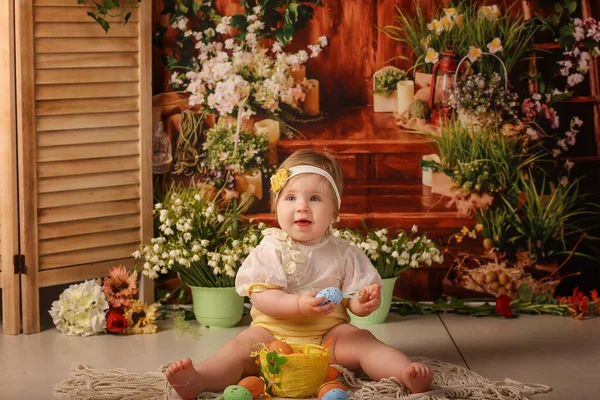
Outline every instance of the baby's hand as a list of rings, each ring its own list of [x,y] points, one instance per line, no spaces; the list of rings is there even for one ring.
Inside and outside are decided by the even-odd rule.
[[[298,301],[298,306],[300,313],[304,316],[322,316],[327,315],[333,312],[336,307],[336,303],[320,304],[327,299],[324,297],[314,297],[319,292],[314,291],[309,293],[299,296]]]
[[[370,313],[378,309],[381,303],[381,290],[380,285],[376,284],[365,286],[360,292],[361,297],[358,300],[360,305],[364,311],[366,311]]]

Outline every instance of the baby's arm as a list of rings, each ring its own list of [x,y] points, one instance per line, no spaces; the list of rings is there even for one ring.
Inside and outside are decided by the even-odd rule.
[[[265,314],[275,318],[298,318],[308,316],[320,316],[332,313],[335,309],[336,305],[332,303],[321,305],[325,297],[315,298],[317,291],[299,296],[286,293],[278,289],[270,289],[260,292],[252,292],[250,296],[253,304],[258,310]]]
[[[376,284],[372,284],[363,288],[360,293],[362,297],[358,298],[351,298],[348,304],[348,309],[354,314],[361,317],[366,316],[370,314],[374,311],[378,309],[381,303],[380,285]]]

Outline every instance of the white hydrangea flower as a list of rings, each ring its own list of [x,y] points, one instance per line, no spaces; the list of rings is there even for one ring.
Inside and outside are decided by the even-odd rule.
[[[68,336],[90,336],[104,331],[106,327],[106,320],[105,315],[109,305],[102,290],[101,286],[93,280],[89,280],[79,284],[75,284],[71,285],[60,295],[59,300],[53,302],[49,312],[57,329]]]

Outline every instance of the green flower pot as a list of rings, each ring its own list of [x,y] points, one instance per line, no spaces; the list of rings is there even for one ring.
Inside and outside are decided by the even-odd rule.
[[[357,325],[367,325],[384,323],[390,310],[395,283],[398,277],[393,277],[395,278],[384,279],[383,282],[384,283],[381,291],[381,304],[379,308],[368,316],[362,317],[357,316],[350,312],[348,312],[351,318],[351,323]]]
[[[193,308],[196,319],[201,325],[209,327],[219,327],[226,328],[235,326],[241,319],[243,312],[243,297],[239,296],[234,287],[219,288],[190,286],[193,302]]]

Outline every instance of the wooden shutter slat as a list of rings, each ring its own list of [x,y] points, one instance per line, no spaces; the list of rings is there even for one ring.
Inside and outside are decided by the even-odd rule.
[[[136,112],[119,112],[115,113],[78,114],[74,115],[61,115],[39,116],[37,126],[38,131],[47,131],[69,129],[74,129],[95,128],[113,126],[127,126],[139,124],[139,114]]]
[[[42,54],[36,55],[35,60],[35,69],[60,68],[70,68],[115,67],[134,67],[139,66],[139,55],[133,51],[129,53],[115,53],[111,54],[83,53],[76,54],[68,53]]]
[[[37,102],[37,116],[75,114],[85,114],[103,112],[134,111],[139,110],[139,99],[136,97],[121,97],[117,98],[86,99],[70,100],[46,100]]]
[[[138,170],[140,169],[139,157],[135,156],[124,156],[122,157],[116,157],[97,159],[89,159],[51,162],[45,163],[38,163],[37,174],[38,178],[45,178],[65,176],[71,176],[98,173]]]
[[[51,85],[41,85],[37,87],[35,92],[36,100],[67,99],[71,99],[113,97],[126,97],[139,95],[139,83],[123,82],[125,83],[105,83],[75,84]]]
[[[52,53],[75,53],[84,52],[88,49],[93,48],[95,52],[101,53],[124,52],[132,52],[138,50],[138,38],[114,38],[103,38],[38,38],[34,39],[34,51],[39,54]]]
[[[127,171],[122,172],[95,174],[76,176],[40,179],[38,185],[38,193],[48,193],[72,190],[115,186],[133,184],[139,184],[139,171]]]
[[[66,38],[87,37],[85,38],[99,37],[106,38],[107,34],[100,25],[88,17],[90,22],[81,22],[61,23],[57,21],[36,23],[36,28],[34,31],[34,37],[39,38]],[[109,32],[110,37],[137,37],[139,31],[138,24],[133,22],[128,22],[127,24],[117,23],[111,24]]]
[[[129,228],[140,228],[140,217],[136,214],[129,215],[122,215],[90,219],[87,220],[62,222],[40,225],[38,233],[40,241],[41,240],[69,236],[80,234],[87,234],[99,232],[106,232]]]
[[[59,222],[75,221],[112,216],[132,214],[140,212],[140,207],[139,200],[128,200],[126,201],[120,201],[100,203],[77,205],[65,207],[60,207],[49,209],[43,209],[38,211],[38,220],[40,224],[45,224]]]
[[[139,154],[139,143],[132,141],[130,142],[123,142],[116,146],[109,143],[86,144],[67,146],[44,147],[38,150],[38,162],[64,161],[94,158],[101,158],[122,156]]]
[[[104,202],[123,200],[139,199],[140,195],[140,191],[138,185],[126,185],[104,188],[97,188],[63,192],[47,193],[38,195],[38,209],[61,207],[72,205],[85,204]]]
[[[37,70],[35,73],[36,84],[62,84],[93,83],[134,82],[139,81],[139,70],[135,67],[121,67],[119,68],[84,68],[62,69],[47,69]]]
[[[39,252],[41,256],[67,252],[76,250],[93,249],[104,247],[112,246],[124,243],[133,243],[140,240],[140,229],[130,229],[111,232],[104,232],[86,235],[80,235],[40,241]]]
[[[39,132],[37,135],[37,146],[41,147],[71,145],[96,143],[115,142],[139,140],[139,126],[129,126],[127,127],[117,127],[97,128],[77,130]]]
[[[61,6],[44,6],[34,7],[33,12],[34,18],[34,22],[87,22],[91,21],[96,24],[86,13],[96,11],[96,7],[64,7],[64,1]],[[119,24],[123,24],[123,15],[115,16],[107,15],[105,19],[112,24],[111,25],[111,30]],[[135,22],[139,22],[139,12],[132,12],[130,17],[128,23]]]
[[[99,261],[105,261],[113,259],[119,259],[129,257],[137,249],[138,243],[134,242],[135,243],[122,244],[120,245],[97,249],[81,250],[65,253],[40,257],[39,269],[42,270],[57,268],[67,265],[77,265],[91,263]]]

